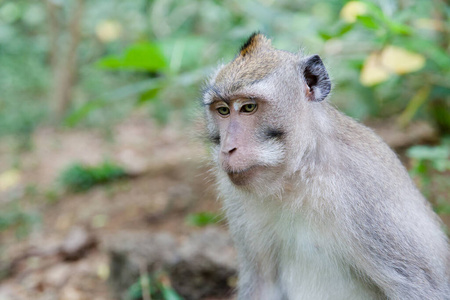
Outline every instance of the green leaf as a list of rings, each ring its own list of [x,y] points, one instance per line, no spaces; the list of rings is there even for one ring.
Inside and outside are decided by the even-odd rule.
[[[159,86],[155,88],[152,88],[142,93],[139,97],[137,104],[140,105],[155,99],[161,89]]]
[[[414,146],[408,149],[406,155],[416,161],[413,164],[413,173],[422,175],[426,175],[429,171],[429,166],[433,169],[439,172],[445,172],[446,170],[450,170],[450,147],[444,143],[442,145],[433,147],[425,146],[417,145],[419,146]]]
[[[202,212],[195,214],[191,214],[187,216],[187,222],[189,225],[202,227],[210,224],[214,224],[219,222],[223,219],[220,215],[214,213],[208,212]]]
[[[448,203],[437,203],[434,208],[435,212],[441,215],[450,215],[450,204]]]
[[[436,146],[438,147],[433,147],[418,145],[419,146],[414,146],[408,149],[407,152],[407,156],[411,158],[420,159],[434,160],[439,159],[448,159],[448,158],[450,154],[450,150],[446,145]]]
[[[64,123],[65,126],[72,127],[76,125],[85,118],[89,115],[89,113],[93,111],[106,105],[106,102],[102,100],[96,100],[92,101],[86,102],[83,106],[71,113],[70,114],[70,115],[65,118]]]
[[[357,15],[357,20],[364,26],[367,28],[372,29],[377,29],[381,27],[377,24],[377,23],[372,16],[368,15],[359,15],[358,17]]]
[[[338,25],[333,29],[329,31],[321,31],[318,33],[321,38],[325,41],[326,41],[333,38],[337,38],[341,37],[351,30],[353,29],[354,25],[353,23],[348,24],[346,23],[342,23]]]
[[[346,24],[340,27],[336,36],[337,37],[341,37],[348,32],[353,29],[354,25],[355,24]]]
[[[142,295],[142,291],[141,284],[138,280],[127,289],[125,300],[134,300],[141,299]]]
[[[108,56],[99,60],[97,63],[98,66],[107,69],[111,69],[120,68],[122,65],[122,60],[119,58],[115,56]]]
[[[384,25],[385,26],[393,33],[401,35],[411,35],[413,31],[412,31],[411,27],[401,23],[392,20],[387,16],[384,13],[380,8],[379,6],[371,2],[366,0],[367,1],[363,1],[368,7],[370,11],[370,15],[377,19],[380,23],[380,25]],[[369,23],[362,25],[372,26],[374,25]]]
[[[318,33],[321,38],[325,41],[326,41],[330,39],[334,37],[329,33],[324,31],[319,31],[319,33]]]
[[[440,172],[445,172],[446,170],[450,170],[450,160],[448,159],[440,159],[433,161],[433,164],[432,162],[434,169],[435,169]]]
[[[183,300],[183,298],[172,288],[168,286],[162,284],[161,287],[161,291],[163,295],[164,300]]]
[[[411,27],[408,26],[400,23],[387,20],[387,22],[386,22],[390,30],[391,31],[396,34],[405,35],[411,35],[413,31],[412,31]]]
[[[149,71],[154,72],[163,70],[167,65],[166,61],[161,51],[157,45],[149,42],[141,42],[133,45],[128,48],[123,56],[108,56],[98,61],[97,64],[100,68],[116,70],[114,69],[126,69],[140,71]]]
[[[107,183],[124,177],[126,173],[124,169],[110,162],[106,161],[97,166],[88,166],[78,163],[73,164],[64,169],[59,178],[62,185],[70,191],[77,192],[85,191],[96,185]]]

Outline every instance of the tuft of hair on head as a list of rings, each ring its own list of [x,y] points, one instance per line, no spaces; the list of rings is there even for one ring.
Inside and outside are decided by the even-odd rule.
[[[243,57],[253,52],[257,49],[263,47],[271,47],[271,41],[265,36],[259,32],[254,32],[249,38],[241,47],[239,55]]]

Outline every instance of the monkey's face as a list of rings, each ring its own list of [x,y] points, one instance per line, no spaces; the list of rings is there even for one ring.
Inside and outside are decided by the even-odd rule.
[[[213,144],[213,154],[219,168],[219,179],[228,178],[235,185],[264,193],[279,190],[278,184],[287,176],[296,171],[307,148],[314,136],[310,127],[319,120],[310,110],[328,95],[331,87],[327,73],[319,56],[302,57],[288,52],[274,49],[264,36],[258,34],[252,36],[242,48],[238,56],[230,63],[221,67],[211,79],[204,93],[203,103],[206,108],[206,114],[209,137]]]
[[[232,97],[228,99],[215,99],[207,105],[211,139],[214,143],[214,153],[217,162],[222,171],[226,173],[231,182],[238,186],[249,186],[261,180],[267,181],[267,177],[276,176],[270,170],[282,164],[285,153],[283,139],[285,132],[276,125],[273,120],[268,120],[266,111],[271,110],[270,102],[261,98],[245,97]]]

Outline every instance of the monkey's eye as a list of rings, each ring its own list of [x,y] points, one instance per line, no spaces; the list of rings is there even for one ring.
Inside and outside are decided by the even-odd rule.
[[[254,111],[256,109],[257,105],[255,104],[247,104],[243,106],[242,105],[241,111],[246,113],[250,113]]]
[[[230,109],[227,107],[223,106],[218,108],[217,109],[218,113],[221,115],[225,116],[229,114],[230,113]]]

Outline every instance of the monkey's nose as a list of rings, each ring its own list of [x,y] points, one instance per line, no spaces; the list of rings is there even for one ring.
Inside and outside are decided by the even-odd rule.
[[[226,149],[228,148],[222,149],[222,151],[223,153],[229,155],[230,155],[236,151],[238,149],[235,147],[230,148],[232,149]]]

